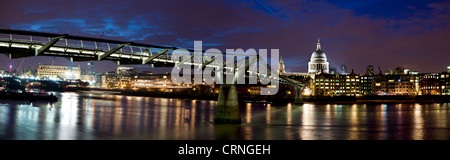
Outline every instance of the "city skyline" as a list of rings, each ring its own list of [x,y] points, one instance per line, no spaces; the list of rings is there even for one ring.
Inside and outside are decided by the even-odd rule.
[[[340,66],[327,67],[329,66],[325,53],[321,51],[320,38],[318,38],[316,50],[312,53],[308,68],[308,72],[290,72],[293,73],[314,73],[321,72],[320,68],[315,70],[316,71],[311,71],[311,63],[312,61],[316,62],[318,58],[324,58],[323,64],[326,69],[322,72],[329,73],[328,69],[329,70],[334,70],[330,73],[350,74],[349,70],[354,73],[362,75],[367,73],[367,68],[370,67],[373,72],[385,74],[392,74],[391,72],[398,69],[398,68],[405,69],[409,72],[413,72],[414,74],[421,73],[437,73],[444,72],[449,70],[450,66],[446,66],[439,71],[425,72],[419,72],[416,70],[411,70],[403,66],[396,66],[393,68],[387,68],[383,69],[379,66],[369,65],[365,67],[365,72],[357,73],[359,72],[354,72],[355,68],[351,68],[348,70],[347,66],[344,63]],[[157,67],[157,69],[154,69],[146,65],[135,64],[129,65],[118,65],[109,60],[113,65],[108,66],[108,68],[101,68],[105,71],[99,71],[94,69],[95,67],[95,62],[106,62],[104,61],[93,61],[75,62],[71,63],[67,58],[57,57],[52,57],[52,61],[51,64],[47,63],[41,63],[39,60],[34,68],[37,71],[38,66],[42,65],[69,66],[79,67],[83,73],[84,72],[91,71],[90,65],[92,65],[93,72],[100,73],[114,72],[115,68],[120,66],[129,67],[135,68],[137,72],[145,72],[152,71],[157,74],[169,73],[171,71],[171,67]],[[11,60],[16,60],[17,64],[19,59],[21,63],[17,66],[11,62],[7,65],[7,68],[0,68],[0,70],[11,71],[18,73],[23,73],[29,70],[29,69],[33,69],[32,64],[28,63],[28,68],[24,66],[24,62],[28,59],[38,58],[36,57],[26,57],[24,58],[16,58]],[[285,65],[283,64],[283,73],[285,73]],[[323,63],[320,59],[318,63]],[[282,55],[278,58],[282,59]],[[318,54],[323,54],[318,57]],[[281,60],[280,63],[285,63]]]
[[[9,13],[0,15],[3,20],[0,24],[1,28],[6,28],[67,34],[173,46],[193,49],[193,40],[203,40],[205,48],[241,48],[245,49],[252,48],[280,49],[280,55],[283,56],[287,72],[306,72],[309,58],[314,50],[317,37],[321,38],[322,48],[327,54],[331,67],[338,68],[343,64],[357,73],[363,73],[367,66],[381,67],[382,71],[400,66],[423,73],[444,71],[446,66],[450,65],[446,60],[450,55],[444,54],[450,47],[445,43],[449,41],[449,30],[450,26],[446,20],[450,17],[450,3],[443,1],[419,1],[397,2],[374,0],[362,2],[350,0],[344,1],[321,1],[317,2],[305,1],[273,1],[258,1],[239,2],[221,1],[190,4],[189,2],[150,2],[125,3],[117,2],[107,4],[102,1],[77,2],[44,2],[35,7],[27,6],[33,4],[25,1],[9,3],[1,7],[2,12]],[[50,65],[54,57],[34,57],[25,59],[25,63],[36,69],[38,63]],[[95,62],[94,71],[101,72],[113,71],[116,66],[113,62]],[[0,54],[1,69],[8,69],[9,65],[19,66],[23,59],[10,59]],[[68,65],[69,61],[63,58],[56,58],[55,65]],[[142,66],[134,66],[139,70],[162,71]],[[87,62],[74,64],[87,68]],[[65,6],[76,6],[84,8],[80,10],[75,7],[63,7]],[[209,13],[194,12],[201,9]]]

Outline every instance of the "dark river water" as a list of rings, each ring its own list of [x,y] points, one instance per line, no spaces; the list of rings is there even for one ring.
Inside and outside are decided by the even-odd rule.
[[[216,101],[159,98],[86,93],[55,93],[60,97],[59,101],[54,103],[42,102],[27,102],[0,100],[0,139],[39,140],[82,140],[105,139],[143,139],[166,140],[209,140],[220,139],[259,140],[336,140],[383,140],[398,139],[405,140],[412,139],[416,140],[429,139],[450,139],[450,103],[433,103],[421,104],[417,103],[399,104],[352,104],[348,105],[332,104],[317,104],[307,103],[300,105],[287,104],[283,105],[241,103],[242,125],[215,125],[209,122],[213,121]]]

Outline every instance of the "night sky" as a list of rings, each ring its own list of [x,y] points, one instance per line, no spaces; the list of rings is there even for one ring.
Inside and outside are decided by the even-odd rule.
[[[357,73],[364,73],[366,66],[373,65],[377,71],[378,66],[383,70],[402,66],[413,71],[426,72],[442,72],[450,63],[450,1],[433,0],[429,1],[419,0],[331,0],[327,1],[297,0],[251,0],[241,1],[231,0],[203,1],[181,0],[121,1],[102,0],[76,1],[54,0],[42,1],[32,0],[26,1],[18,0],[0,4],[0,28],[6,28],[76,35],[170,46],[193,48],[193,40],[203,40],[203,49],[217,48],[223,51],[228,48],[278,49],[285,62],[287,72],[306,72],[311,53],[316,49],[317,38],[320,37],[322,49],[326,54],[331,67],[338,67],[343,64]],[[21,68],[36,67],[38,63],[51,64],[54,57],[33,57],[25,59]],[[8,59],[3,53],[0,57],[0,69],[7,69],[11,62],[16,70],[23,59]],[[94,70],[98,72],[112,71],[116,68],[114,62],[95,62]],[[64,58],[57,58],[55,64],[68,65],[69,61]],[[159,71],[145,66],[137,66],[139,71],[146,70]],[[86,69],[86,63],[74,63]]]

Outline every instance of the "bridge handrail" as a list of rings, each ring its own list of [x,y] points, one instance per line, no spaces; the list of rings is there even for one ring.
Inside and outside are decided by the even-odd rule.
[[[145,47],[143,48],[164,49],[174,50],[179,49],[185,49],[193,54],[195,51],[192,49],[165,46],[159,45],[155,45],[142,43],[138,43],[130,41],[123,41],[106,39],[89,37],[77,36],[75,36],[67,34],[60,34],[41,32],[29,31],[0,28],[0,34],[17,35],[35,36],[52,38],[59,37],[64,37],[64,39],[79,40],[84,41],[88,41],[102,43],[121,44],[128,44],[128,46],[136,47],[140,48]],[[208,54],[218,54],[236,56],[242,56],[241,54],[229,53],[222,52],[218,53],[214,52],[208,52]],[[203,53],[207,52],[204,50],[202,50],[202,54]]]

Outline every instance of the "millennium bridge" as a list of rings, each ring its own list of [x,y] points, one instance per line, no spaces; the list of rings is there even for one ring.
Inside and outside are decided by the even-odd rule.
[[[120,65],[149,65],[153,67],[179,67],[183,65],[187,65],[198,66],[198,70],[207,67],[211,67],[216,68],[214,74],[218,77],[224,77],[228,74],[234,76],[233,81],[229,83],[222,78],[223,84],[221,84],[217,104],[214,121],[215,124],[230,124],[241,123],[236,85],[237,79],[245,74],[278,81],[280,83],[291,85],[295,90],[295,104],[302,104],[302,95],[301,93],[307,84],[287,77],[279,74],[274,75],[271,71],[269,65],[263,66],[268,70],[265,72],[252,72],[249,68],[255,64],[264,61],[262,64],[267,64],[267,60],[260,56],[254,55],[231,53],[199,51],[191,49],[186,49],[175,47],[138,43],[130,41],[120,41],[107,39],[87,37],[70,35],[7,29],[0,29],[0,53],[4,54],[11,59],[38,56],[65,57],[72,62],[91,61],[112,61]],[[185,50],[189,56],[184,58],[181,57],[173,58],[175,51]],[[227,60],[219,63],[214,63],[216,59],[225,59]],[[234,58],[224,58],[231,55]],[[226,65],[230,63],[234,65]]]

